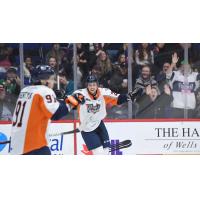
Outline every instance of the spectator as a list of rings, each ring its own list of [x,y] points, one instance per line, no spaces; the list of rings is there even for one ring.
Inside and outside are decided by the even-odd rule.
[[[118,53],[118,57],[122,54],[124,54],[127,59],[128,55],[128,43],[123,43],[122,46],[120,46]]]
[[[28,56],[25,58],[24,67],[24,84],[26,85],[30,85],[31,75],[33,68],[34,68],[32,64],[32,58]]]
[[[118,63],[119,65],[127,63],[126,62],[126,58],[125,54],[120,54],[119,58],[118,59]]]
[[[66,72],[62,71],[64,72],[60,72],[59,74],[60,80],[61,85],[60,85],[62,89],[66,90],[65,91],[65,95],[71,95],[74,91],[74,81],[72,80],[67,76]]]
[[[31,72],[34,68],[32,61],[32,58],[29,56],[28,55],[25,59],[25,63],[23,64],[25,64],[25,68],[29,71],[30,74]]]
[[[182,63],[181,67],[177,71],[173,71],[173,69],[171,66],[167,71],[167,77],[169,80],[170,85],[172,89],[172,93],[174,98],[172,105],[173,111],[173,117],[176,118],[182,118],[186,117],[193,118],[194,116],[194,110],[196,106],[195,92],[199,86],[199,75],[197,72],[193,72],[189,64]],[[189,116],[184,116],[185,111],[187,111],[188,115]]]
[[[163,63],[168,62],[168,63],[171,62],[171,55],[175,53],[176,52],[179,56],[179,62],[177,64],[178,67],[180,64],[180,60],[184,59],[183,58],[183,48],[179,45],[181,44],[175,43],[156,43],[153,49],[154,55],[154,62],[155,66],[157,69],[158,73],[162,70],[163,64]]]
[[[103,45],[99,43],[89,43],[88,52],[89,50],[89,54],[88,61],[89,59],[88,66],[90,71],[93,67],[94,65],[95,67],[96,63],[98,57],[101,53],[103,50],[104,52]]]
[[[101,53],[99,55],[97,59],[97,63],[96,67],[99,72],[99,77],[100,75],[99,81],[104,87],[108,87],[108,80],[110,80],[111,72],[112,68],[111,66],[111,62],[107,54],[105,53],[107,52],[101,51]]]
[[[12,61],[11,57],[12,53],[12,48],[9,48],[5,46],[2,48],[1,47],[0,56],[0,66],[4,67],[6,70],[10,67],[12,66],[12,62],[11,59]]]
[[[158,72],[158,73],[162,70],[163,64],[163,63],[167,62],[168,63],[170,62],[170,58],[171,52],[168,52],[166,48],[166,44],[164,43],[156,43],[153,49],[154,57],[154,63],[157,68]]]
[[[85,82],[85,80],[89,72],[88,59],[88,53],[84,45],[80,43],[78,44],[77,45],[77,64],[82,75],[82,82]]]
[[[156,43],[156,44],[153,51],[155,56],[157,54],[160,52],[164,49],[165,45],[165,43]]]
[[[128,89],[128,65],[124,62],[123,62],[119,65],[117,65],[117,66],[113,71],[111,78],[109,82],[109,88],[113,91],[117,93],[119,93],[123,94],[127,93]]]
[[[54,57],[50,57],[48,61],[48,65],[54,69],[57,74],[59,70],[59,69],[56,58]]]
[[[50,58],[52,57],[56,59],[57,64],[59,67],[62,62],[62,60],[65,55],[65,54],[64,50],[60,48],[60,44],[56,43],[54,45],[53,43],[52,49],[47,53],[46,58],[47,63],[48,63]]]
[[[135,54],[135,58],[136,64],[142,66],[147,64],[150,65],[154,63],[154,58],[153,51],[150,50],[150,47],[148,43],[143,43],[140,45],[139,46],[138,50],[136,50]]]
[[[156,77],[156,81],[158,82],[159,88],[162,91],[164,87],[163,87],[167,82],[168,84],[168,80],[166,78],[166,73],[170,67],[174,69],[172,70],[177,70],[177,65],[176,67],[178,60],[177,53],[173,53],[175,54],[172,54],[172,59],[171,63],[169,62],[164,62],[163,66],[162,71],[159,72]]]
[[[1,80],[0,87],[0,120],[2,120],[11,121],[12,119],[12,113],[9,107],[10,107],[10,105],[8,101],[7,102],[6,93],[5,86]]]
[[[114,63],[113,67],[114,69],[120,67],[120,65],[125,65],[126,63],[126,58],[125,54],[121,53],[123,54],[120,54],[116,63]]]
[[[146,65],[145,65],[142,67],[141,76],[136,80],[135,87],[134,91],[140,95],[138,96],[140,96],[144,95],[146,91],[146,87],[150,85],[152,86],[150,87],[154,87],[157,88],[158,91],[158,88],[156,80],[154,80],[151,76],[151,70],[150,66]]]
[[[5,81],[6,86],[6,90],[8,94],[15,97],[16,98],[17,98],[20,92],[21,82],[21,81],[17,74],[17,70],[14,68],[12,67],[8,69],[6,76],[6,83]]]
[[[164,118],[169,117],[169,115],[168,111],[171,103],[173,99],[173,97],[169,86],[167,85],[168,84],[164,85],[163,93],[161,95],[157,87],[151,87],[151,85],[149,85],[146,87],[146,91],[138,103],[138,111],[136,115],[137,118]]]

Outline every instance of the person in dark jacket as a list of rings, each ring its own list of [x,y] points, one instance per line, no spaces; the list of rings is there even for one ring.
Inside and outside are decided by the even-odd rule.
[[[162,71],[159,72],[156,77],[156,80],[158,84],[160,91],[163,92],[164,86],[166,84],[168,84],[169,80],[167,79],[166,74],[169,69],[169,68],[173,68],[173,70],[177,70],[177,63],[179,59],[177,56],[178,56],[177,53],[173,53],[175,54],[172,54],[171,63],[167,61],[164,62],[162,67]]]
[[[122,64],[117,66],[113,71],[113,73],[109,82],[109,88],[113,91],[117,93],[121,93],[124,94],[128,92],[128,65],[126,63],[122,63]]]
[[[172,92],[171,91],[170,87],[166,84],[164,87],[163,93],[161,95],[157,87],[151,87],[150,85],[146,87],[146,92],[141,98],[137,99],[138,109],[138,111],[136,115],[136,118],[166,118],[170,117],[169,112],[170,105],[173,100]]]
[[[158,89],[158,86],[156,80],[152,77],[151,76],[151,70],[150,66],[146,65],[142,67],[141,76],[137,79],[135,85],[134,90],[137,94],[138,90],[140,94],[139,96],[142,96],[146,91],[146,87],[150,85],[152,86],[150,87],[154,87]]]

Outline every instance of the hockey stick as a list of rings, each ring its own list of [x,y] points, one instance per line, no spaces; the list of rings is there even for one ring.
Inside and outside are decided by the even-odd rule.
[[[70,131],[64,132],[53,134],[49,134],[49,136],[56,136],[63,135],[74,134],[75,131],[77,133],[81,131],[77,128],[75,129]]]
[[[6,141],[1,142],[0,140],[0,145],[5,144],[7,144],[11,142],[10,140]]]
[[[111,152],[122,149],[130,147],[132,144],[131,140],[125,140],[119,143],[120,144],[110,146],[109,152]]]
[[[109,149],[109,152],[111,152],[122,149],[130,147],[132,144],[131,140],[125,140],[116,145],[111,145]],[[76,132],[80,132],[80,131],[77,127],[77,129],[65,132],[59,134],[57,135],[62,135],[73,134],[76,130]],[[0,145],[5,144],[7,144],[11,142],[9,139],[8,141],[6,141],[0,142]]]
[[[73,134],[75,132],[80,132],[80,131],[77,127],[77,129],[65,132],[60,133],[53,135],[55,134],[50,134],[50,136],[55,136],[62,135]],[[0,141],[0,145],[4,144],[8,144],[12,141],[9,140],[7,141]]]
[[[70,131],[59,133],[62,135],[73,134],[75,131],[77,133],[81,131],[77,128],[75,129]]]

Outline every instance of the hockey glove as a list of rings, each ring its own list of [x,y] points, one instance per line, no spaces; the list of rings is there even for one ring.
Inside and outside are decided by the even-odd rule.
[[[56,89],[54,92],[55,92],[57,99],[65,99],[65,91],[61,89],[61,90]]]
[[[84,104],[85,102],[84,96],[82,94],[76,93],[77,94],[70,95],[65,98],[65,102],[71,106],[73,108],[71,109],[76,109],[79,104]]]
[[[141,88],[135,88],[133,91],[128,93],[128,97],[130,98],[130,101],[131,99],[134,103],[137,98],[138,97],[140,97],[142,95],[143,91],[143,89]]]
[[[78,103],[83,105],[85,103],[85,99],[83,95],[79,93],[76,93],[72,95],[78,102]]]

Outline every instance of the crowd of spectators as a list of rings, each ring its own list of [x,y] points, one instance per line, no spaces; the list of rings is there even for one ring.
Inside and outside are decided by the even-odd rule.
[[[32,84],[31,78],[34,67],[40,64],[46,64],[54,68],[56,76],[59,75],[59,85],[66,95],[70,95],[73,91],[74,87],[73,72],[73,63],[75,58],[77,65],[77,84],[78,88],[85,87],[85,82],[86,78],[90,73],[95,74],[98,78],[100,87],[105,87],[109,88],[115,92],[124,94],[128,92],[128,59],[132,60],[132,77],[133,89],[136,95],[133,105],[133,118],[183,118],[186,110],[189,118],[198,118],[200,115],[200,91],[199,87],[200,51],[200,44],[189,44],[189,64],[184,63],[184,44],[174,43],[148,43],[132,44],[133,50],[132,58],[128,58],[128,44],[116,43],[76,43],[77,53],[77,58],[73,56],[73,44],[62,44],[56,43],[54,44],[24,44],[24,86]],[[19,44],[1,44],[0,45],[0,120],[11,120],[13,111],[21,86],[19,62]],[[108,104],[108,118],[128,118],[128,106],[126,104],[120,106],[112,107]]]

